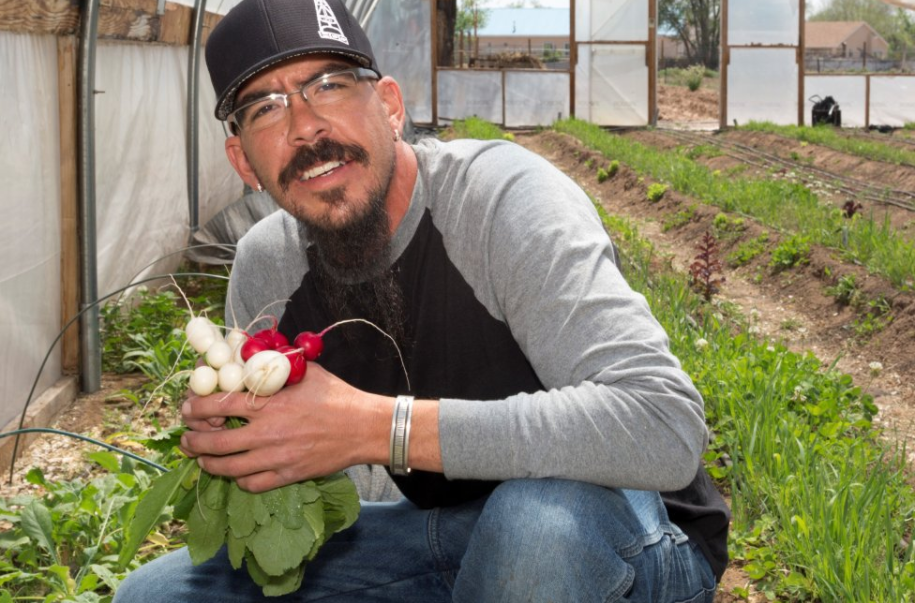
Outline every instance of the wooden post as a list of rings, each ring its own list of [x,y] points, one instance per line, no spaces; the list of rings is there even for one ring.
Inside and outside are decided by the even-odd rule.
[[[575,91],[576,85],[576,72],[578,56],[578,47],[576,37],[576,10],[577,0],[570,0],[571,7],[570,14],[570,37],[569,58],[570,104],[569,109],[570,117],[575,117],[576,113],[575,109],[576,99],[576,95]]]
[[[728,72],[730,60],[730,50],[728,46],[728,0],[721,0],[721,23],[720,30],[721,64],[719,67],[720,78],[719,105],[719,127],[722,131],[728,127],[728,97],[727,93],[728,85]]]
[[[647,55],[649,78],[648,104],[649,112],[648,120],[650,125],[657,126],[658,120],[657,78],[658,66],[657,51],[658,41],[657,34],[658,0],[649,0],[649,29]]]
[[[77,129],[77,40],[75,36],[57,36],[60,157],[60,173],[61,259],[60,267],[61,299],[61,327],[77,315],[79,308],[78,188]],[[64,334],[61,343],[61,363],[64,370],[77,370],[79,359],[79,329],[74,326]]]
[[[798,127],[804,127],[804,116],[806,108],[805,101],[805,79],[806,69],[805,65],[806,45],[805,27],[806,15],[806,0],[801,0],[799,14],[798,66]]]

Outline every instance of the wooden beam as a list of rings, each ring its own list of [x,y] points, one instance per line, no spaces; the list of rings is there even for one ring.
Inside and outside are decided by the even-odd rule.
[[[78,139],[77,65],[78,43],[76,36],[61,36],[57,38],[58,56],[58,83],[60,152],[61,262],[60,266],[61,300],[61,327],[70,321],[79,311],[79,291],[78,176],[78,161],[77,157]],[[61,360],[64,371],[77,371],[79,352],[79,330],[74,324],[64,335],[61,342]]]
[[[190,7],[166,1],[164,15],[157,14],[158,0],[102,0],[99,10],[99,38],[103,39],[178,45],[188,45],[190,40],[193,11]],[[79,34],[80,4],[77,0],[0,0],[0,30],[34,34],[49,34],[61,36],[70,36]],[[221,14],[207,13],[204,22],[204,42],[212,28],[221,18]]]

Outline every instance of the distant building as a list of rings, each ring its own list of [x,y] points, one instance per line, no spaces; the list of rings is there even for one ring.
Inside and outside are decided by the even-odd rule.
[[[557,56],[567,59],[569,55],[570,43],[570,10],[566,8],[496,8],[487,10],[488,17],[485,27],[478,29],[479,47],[479,54],[483,56],[514,52],[529,54],[540,58]]]
[[[867,23],[862,21],[849,22],[808,21],[805,25],[805,45],[807,57],[850,58],[860,58],[864,56],[879,58],[886,58],[889,46],[885,39]]]

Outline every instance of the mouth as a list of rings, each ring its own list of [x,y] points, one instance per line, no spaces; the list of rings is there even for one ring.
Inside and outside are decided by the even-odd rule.
[[[306,182],[315,178],[318,178],[329,174],[338,168],[347,164],[343,161],[330,161],[303,171],[299,178],[299,182]]]

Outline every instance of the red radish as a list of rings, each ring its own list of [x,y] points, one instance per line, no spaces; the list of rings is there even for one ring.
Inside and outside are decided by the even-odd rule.
[[[321,335],[311,332],[304,332],[295,337],[294,343],[295,347],[301,349],[305,359],[312,361],[316,360],[320,355],[323,350],[323,341]]]
[[[291,346],[285,345],[276,350],[285,355],[289,359],[291,366],[290,374],[285,384],[286,386],[293,385],[301,381],[305,376],[307,369],[307,365],[306,358],[302,351]]]
[[[289,345],[288,339],[274,327],[275,328],[264,329],[255,333],[252,337],[256,339],[260,339],[266,342],[270,346],[269,349],[276,349],[282,346]]]
[[[262,339],[252,337],[243,344],[240,349],[240,355],[243,362],[247,362],[251,357],[260,352],[272,349],[269,343]]]

